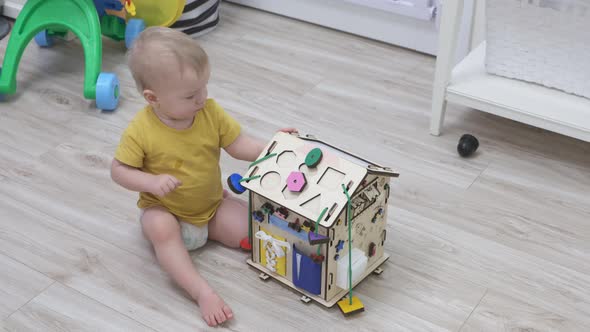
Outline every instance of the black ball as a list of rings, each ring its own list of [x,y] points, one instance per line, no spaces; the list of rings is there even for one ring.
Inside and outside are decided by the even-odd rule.
[[[477,138],[472,135],[468,134],[463,134],[465,135],[462,135],[457,146],[457,150],[460,156],[465,157],[467,157],[471,155],[476,151],[479,146],[479,142],[478,142]]]

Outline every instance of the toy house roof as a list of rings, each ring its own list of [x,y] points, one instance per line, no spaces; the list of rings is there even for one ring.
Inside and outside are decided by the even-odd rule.
[[[367,174],[374,174],[392,177],[399,176],[390,169],[373,163],[323,142],[310,135],[287,134],[281,132],[276,134],[263,151],[256,162],[252,163],[244,177],[261,176],[254,179],[242,182],[243,186],[253,192],[265,197],[314,222],[321,216],[320,225],[326,227],[331,227],[347,204],[348,200],[341,186],[346,186],[350,196],[354,194]],[[321,150],[321,158],[314,168],[313,161],[317,161],[317,149]],[[305,179],[302,185],[302,173]]]

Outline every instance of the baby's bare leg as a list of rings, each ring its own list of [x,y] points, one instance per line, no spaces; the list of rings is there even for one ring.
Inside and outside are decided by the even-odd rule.
[[[153,245],[159,264],[172,278],[179,286],[189,293],[189,294],[199,305],[204,319],[210,326],[214,326],[232,318],[233,314],[231,310],[213,290],[202,276],[197,271],[190,257],[181,237],[180,227],[176,218],[166,210],[158,207],[154,207],[146,210],[141,219],[143,231],[146,236]]]
[[[209,223],[209,238],[213,240],[218,241],[227,246],[234,248],[238,248],[242,239],[248,236],[248,203],[231,195],[227,195],[223,200],[221,204],[218,208],[215,215]]]

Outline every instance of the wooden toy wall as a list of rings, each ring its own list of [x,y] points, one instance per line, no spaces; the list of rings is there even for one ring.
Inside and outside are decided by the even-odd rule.
[[[390,180],[386,177],[368,176],[366,180],[366,186],[352,196],[352,232],[353,248],[358,248],[368,257],[367,268],[371,266],[383,256],[384,250],[385,231],[387,222],[387,201],[389,193],[388,185]],[[331,241],[328,248],[329,255],[326,259],[328,284],[327,285],[327,301],[343,290],[335,284],[338,278],[338,264],[341,259],[346,259],[348,252],[348,227],[346,219],[346,209],[340,214],[339,221],[329,232]],[[348,267],[348,261],[344,262]]]
[[[281,241],[287,241],[290,245],[291,251],[285,254],[285,258],[276,261],[277,268],[276,272],[292,282],[288,286],[302,288],[329,301],[335,296],[341,296],[344,289],[337,286],[339,260],[344,259],[348,253],[348,226],[346,218],[346,209],[344,209],[335,225],[330,230],[320,226],[318,233],[329,237],[330,241],[325,245],[321,245],[320,255],[325,256],[322,264],[312,264],[311,259],[317,252],[318,245],[310,245],[307,239],[308,227],[298,231],[288,226],[288,222],[293,226],[298,218],[300,226],[306,221],[314,225],[312,220],[306,219],[292,211],[288,211],[288,216],[284,218],[265,214],[258,215],[259,222],[253,217],[253,234],[261,230]],[[384,252],[383,248],[387,218],[387,206],[389,177],[367,176],[364,187],[352,196],[352,230],[353,248],[358,248],[368,257],[367,268],[371,266],[382,257]],[[253,261],[266,267],[266,250],[262,241],[255,239],[253,243]],[[279,209],[279,205],[257,194],[252,194],[252,212],[262,211],[264,203],[270,203],[274,209]],[[343,262],[347,267],[349,261]]]
[[[315,225],[315,221],[306,219],[290,210],[286,218],[263,214],[263,221],[257,221],[254,217],[252,223],[252,230],[253,236],[260,230],[280,240],[290,243],[290,252],[286,253],[284,261],[276,261],[284,266],[284,277],[291,282],[297,281],[297,275],[301,278],[306,277],[305,282],[305,286],[310,293],[314,293],[319,287],[320,292],[314,294],[324,298],[325,294],[323,285],[325,284],[325,261],[319,265],[319,274],[316,268],[311,272],[315,276],[306,275],[306,271],[299,270],[294,281],[293,277],[294,273],[293,266],[295,257],[293,245],[299,252],[309,258],[314,254],[317,254],[317,245],[310,245],[308,241],[308,232],[304,229],[298,232],[288,226],[288,222],[294,224],[298,218],[301,226],[306,220]],[[259,240],[254,237],[253,242],[253,261],[264,266],[265,254],[264,244]],[[281,206],[257,194],[252,194],[252,211],[262,211],[263,204],[270,203],[275,210]],[[327,230],[320,226],[317,233],[327,237]],[[314,266],[305,258],[305,267],[310,269]],[[326,255],[326,245],[322,244],[320,254]]]

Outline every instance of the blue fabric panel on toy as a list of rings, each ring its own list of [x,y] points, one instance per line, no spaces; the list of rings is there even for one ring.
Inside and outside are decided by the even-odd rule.
[[[106,14],[105,9],[105,5],[103,0],[94,0],[94,3],[97,10],[99,16],[101,17],[105,15]]]
[[[298,232],[292,229],[288,226],[288,222],[281,218],[275,215],[270,215],[269,222],[270,224],[275,226],[307,242],[308,241],[308,237],[307,232],[302,230],[303,231]]]
[[[104,6],[105,8],[110,10],[119,11],[123,9],[123,4],[118,0],[103,0]]]
[[[307,291],[312,294],[319,295],[321,292],[321,277],[322,265],[316,263],[309,257],[297,250],[295,246],[293,246],[293,257],[292,280],[294,285]]]
[[[118,0],[94,0],[94,4],[97,10],[99,17],[106,15],[106,11],[104,10],[110,10],[119,11],[123,9],[123,4]]]

